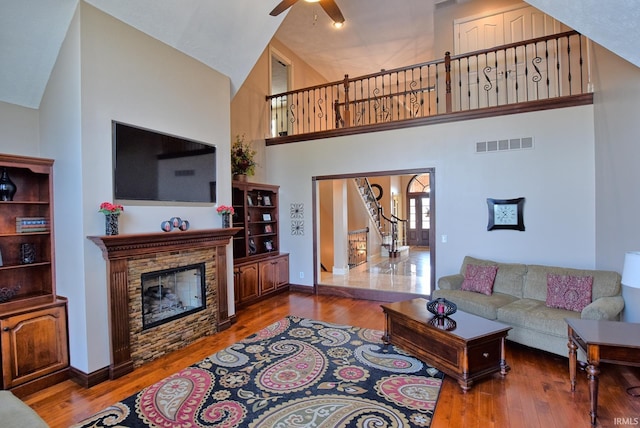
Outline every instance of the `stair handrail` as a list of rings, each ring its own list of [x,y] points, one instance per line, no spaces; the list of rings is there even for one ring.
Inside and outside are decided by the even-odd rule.
[[[407,245],[406,232],[406,225],[408,221],[409,220],[400,218],[393,214],[392,213],[392,218],[396,220],[398,222],[403,224],[402,231],[402,246],[406,246]]]

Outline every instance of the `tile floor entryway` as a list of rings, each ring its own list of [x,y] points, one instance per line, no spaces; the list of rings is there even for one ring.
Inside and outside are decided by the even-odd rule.
[[[429,247],[411,247],[408,255],[396,258],[385,257],[378,255],[372,256],[371,260],[353,268],[345,275],[335,275],[330,272],[321,272],[319,284],[324,285],[384,291],[402,292],[426,295],[430,295],[430,281],[431,273]]]

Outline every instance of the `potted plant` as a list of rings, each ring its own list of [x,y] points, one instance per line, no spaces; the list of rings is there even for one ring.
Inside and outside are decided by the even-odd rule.
[[[235,180],[246,181],[247,176],[254,176],[256,163],[254,158],[256,151],[251,148],[249,144],[244,142],[245,136],[236,135],[236,138],[231,148],[231,169]]]

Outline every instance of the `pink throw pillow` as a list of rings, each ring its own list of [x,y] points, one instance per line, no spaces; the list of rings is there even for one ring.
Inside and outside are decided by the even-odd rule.
[[[569,275],[563,275],[547,274],[547,291],[546,306],[550,307],[570,310],[579,312],[591,303],[593,276],[587,276],[581,277]]]
[[[467,264],[465,275],[461,288],[462,290],[476,292],[488,295],[492,294],[494,282],[498,269],[498,265],[482,266]]]

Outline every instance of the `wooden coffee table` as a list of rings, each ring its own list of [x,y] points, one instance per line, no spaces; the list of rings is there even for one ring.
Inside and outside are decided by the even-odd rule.
[[[455,328],[449,331],[444,329],[447,323],[438,321],[426,308],[427,300],[420,298],[416,299],[381,305],[386,318],[386,325],[384,341],[399,347],[432,366],[457,380],[463,391],[468,391],[476,380],[497,372],[504,376],[510,369],[505,360],[505,340],[511,327],[506,325],[464,312],[458,311],[449,317],[455,324]]]

